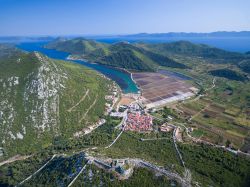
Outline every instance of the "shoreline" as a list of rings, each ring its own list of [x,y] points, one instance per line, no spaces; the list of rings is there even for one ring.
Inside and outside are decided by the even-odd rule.
[[[121,71],[121,72],[129,74],[131,79],[135,86],[138,90],[137,92],[127,92],[127,93],[123,91],[123,90],[118,84],[117,82],[117,85],[118,85],[120,89],[123,94],[139,94],[141,93],[141,89],[140,88],[134,80],[132,74],[133,73],[128,70],[124,68],[117,67],[103,64],[91,62],[86,59],[82,58],[75,58],[71,56],[71,54],[66,57],[66,60],[77,61],[77,60],[82,61],[87,63],[92,64],[103,66],[109,68]],[[102,75],[103,75],[110,80],[111,80],[116,82],[116,81],[108,77],[99,71],[94,69],[95,68],[91,68],[93,69]]]
[[[132,81],[133,81],[136,86],[136,87],[138,90],[136,94],[141,94],[141,90],[139,86],[138,86],[136,82],[133,78],[133,73],[128,70],[124,68],[121,68],[117,67],[117,69],[121,70],[131,75],[130,76],[130,77]]]

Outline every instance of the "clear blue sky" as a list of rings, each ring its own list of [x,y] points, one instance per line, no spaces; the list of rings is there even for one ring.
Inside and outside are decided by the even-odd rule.
[[[176,32],[201,32],[224,31],[235,31],[250,30],[250,0],[0,0],[0,35],[66,35],[89,34],[93,35],[108,34],[125,34],[146,32],[151,33]]]

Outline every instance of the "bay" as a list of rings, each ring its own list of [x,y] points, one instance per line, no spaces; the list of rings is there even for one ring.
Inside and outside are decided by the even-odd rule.
[[[121,88],[124,94],[125,93],[136,93],[139,91],[136,85],[131,78],[130,74],[121,70],[107,66],[99,64],[90,63],[82,60],[69,60],[74,62],[90,68],[95,70],[103,74],[116,82]],[[67,60],[68,62],[67,58],[70,54],[65,52],[49,49],[42,47],[48,42],[23,42],[25,43],[20,43],[16,45],[19,48],[26,51],[30,52],[37,51],[42,53],[46,55],[51,58],[63,60]]]

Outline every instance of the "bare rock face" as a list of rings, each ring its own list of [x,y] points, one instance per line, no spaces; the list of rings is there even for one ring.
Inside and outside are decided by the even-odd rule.
[[[27,122],[31,121],[37,129],[43,132],[47,129],[52,129],[56,133],[58,132],[59,116],[59,101],[60,103],[59,94],[60,90],[64,88],[64,82],[67,78],[67,74],[65,73],[51,60],[46,57],[42,56],[38,53],[35,54],[41,63],[41,65],[38,69],[38,73],[33,73],[29,75],[32,79],[26,83],[25,88],[23,102],[24,100],[25,111],[30,114],[26,117]],[[30,105],[35,106],[35,110],[28,107]]]
[[[109,90],[110,80],[105,79],[99,74],[94,71],[79,65],[73,63],[51,59],[37,52],[30,53],[18,52],[8,52],[4,51],[4,56],[1,56],[1,44],[0,46],[0,146],[3,151],[6,158],[14,155],[28,152],[31,153],[50,146],[59,139],[63,141],[73,137],[74,134],[84,128],[98,123],[105,111],[105,96]]]
[[[67,79],[67,74],[61,69],[50,59],[38,53],[34,53],[35,57],[34,59],[38,65],[33,71],[21,77],[11,75],[0,79],[1,96],[0,105],[0,123],[3,128],[1,134],[1,142],[4,143],[12,139],[14,140],[21,139],[25,136],[27,124],[32,128],[37,130],[38,134],[43,132],[52,130],[55,134],[58,133],[59,121],[59,104],[60,100],[59,94],[61,90],[65,88],[64,84]],[[21,120],[22,124],[15,127],[17,120]],[[22,103],[16,103],[21,96]],[[22,59],[17,59],[17,63],[21,63]],[[18,112],[23,109],[22,116]],[[21,105],[22,109],[20,109]]]

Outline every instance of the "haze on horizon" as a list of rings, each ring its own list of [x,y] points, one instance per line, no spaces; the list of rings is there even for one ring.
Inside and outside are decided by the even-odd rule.
[[[202,0],[182,0],[178,1],[174,0],[88,0],[34,0],[0,0],[0,36],[24,36],[47,35],[91,35],[114,34],[156,33],[175,32],[203,32],[226,31],[237,31],[250,30],[250,13],[249,9],[250,5],[250,0]]]

